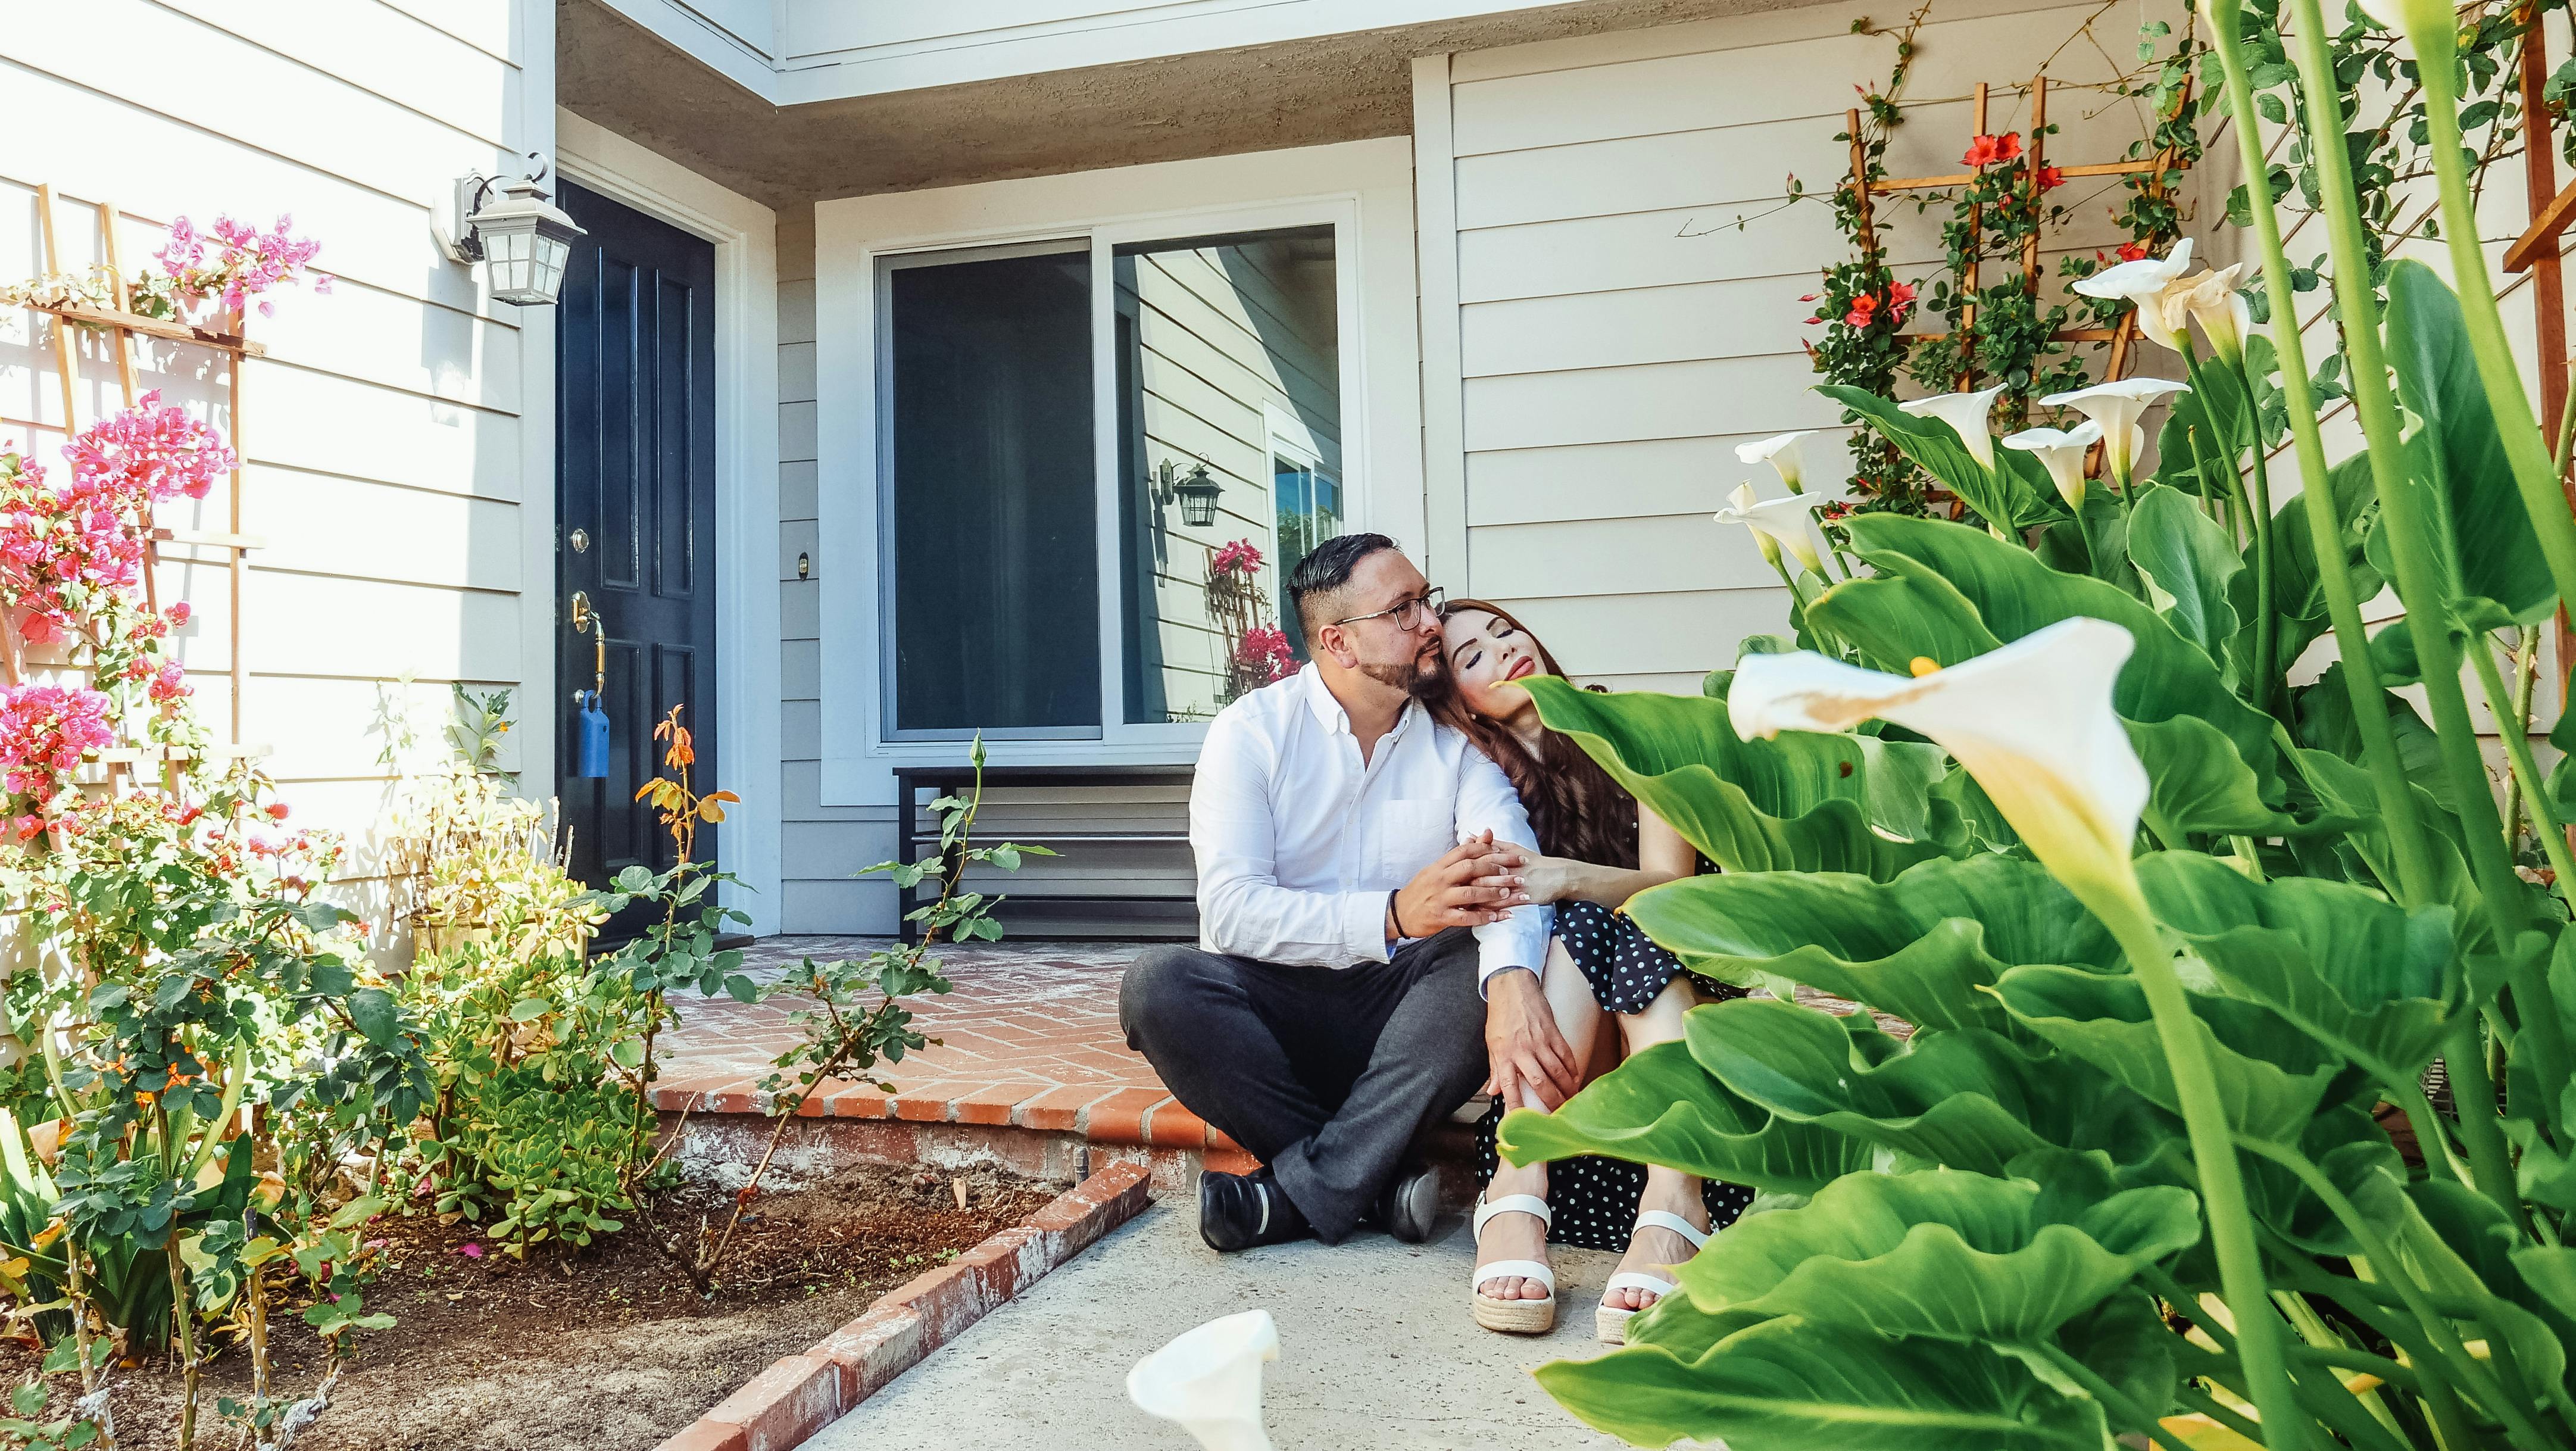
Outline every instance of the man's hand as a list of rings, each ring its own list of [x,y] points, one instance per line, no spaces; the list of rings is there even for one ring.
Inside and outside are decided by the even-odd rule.
[[[1486,832],[1463,842],[1421,870],[1396,896],[1390,934],[1422,939],[1452,926],[1475,927],[1503,920],[1513,908],[1531,901],[1517,872],[1526,859],[1523,849],[1507,841],[1498,843]]]
[[[1490,1086],[1507,1109],[1536,1105],[1553,1111],[1581,1087],[1581,1069],[1556,1023],[1535,969],[1501,971],[1488,980],[1487,1042],[1491,1068]]]

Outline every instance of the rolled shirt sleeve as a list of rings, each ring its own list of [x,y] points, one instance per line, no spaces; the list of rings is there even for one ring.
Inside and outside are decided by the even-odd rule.
[[[1536,851],[1535,837],[1523,805],[1508,778],[1492,760],[1470,745],[1461,764],[1456,818],[1462,835],[1490,831],[1496,840],[1506,840]],[[1552,909],[1537,903],[1515,908],[1505,920],[1473,928],[1480,951],[1479,982],[1481,990],[1497,972],[1524,967],[1536,973],[1543,969],[1552,922]]]
[[[1189,799],[1190,838],[1197,866],[1202,943],[1207,949],[1270,963],[1338,968],[1387,958],[1384,891],[1299,891],[1279,884],[1269,770],[1280,754],[1249,715],[1229,710],[1212,721],[1202,747]]]

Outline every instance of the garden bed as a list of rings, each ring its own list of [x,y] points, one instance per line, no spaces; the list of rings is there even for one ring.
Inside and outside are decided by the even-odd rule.
[[[483,1246],[468,1223],[442,1227],[430,1216],[380,1219],[367,1233],[387,1242],[365,1305],[397,1316],[398,1330],[362,1339],[321,1420],[296,1443],[299,1451],[549,1447],[551,1451],[627,1451],[656,1444],[767,1367],[856,1316],[881,1294],[1034,1214],[1062,1187],[984,1167],[957,1172],[859,1165],[809,1187],[762,1198],[746,1216],[713,1301],[701,1300],[678,1267],[632,1226],[568,1257],[541,1246],[520,1263]],[[157,1362],[121,1372],[113,1403],[121,1444],[174,1445],[179,1378]],[[272,1312],[275,1391],[292,1398],[316,1383],[323,1348],[283,1306]],[[247,1398],[249,1356],[235,1349],[205,1368],[199,1444],[221,1444],[207,1426],[217,1397]],[[657,1223],[694,1230],[699,1213],[718,1214],[731,1196],[710,1186],[688,1185],[662,1199]]]

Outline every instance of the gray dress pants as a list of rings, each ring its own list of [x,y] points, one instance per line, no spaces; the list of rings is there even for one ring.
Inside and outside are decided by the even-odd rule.
[[[1129,1045],[1144,1054],[1175,1098],[1270,1167],[1279,1185],[1327,1244],[1346,1238],[1399,1167],[1416,1138],[1467,1101],[1488,1075],[1477,941],[1466,928],[1398,946],[1389,961],[1338,969],[1277,965],[1180,946],[1149,948],[1129,967],[1121,987],[1121,1019]]]

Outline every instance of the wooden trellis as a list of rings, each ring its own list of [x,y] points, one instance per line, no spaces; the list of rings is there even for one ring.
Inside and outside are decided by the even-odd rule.
[[[227,316],[223,330],[150,317],[132,311],[118,246],[119,210],[103,200],[93,204],[101,230],[103,264],[111,282],[113,307],[99,307],[71,297],[27,300],[25,307],[48,317],[58,369],[66,441],[80,432],[80,348],[73,329],[91,329],[111,342],[125,407],[132,408],[139,399],[133,340],[144,337],[203,347],[224,355],[229,445],[236,458],[227,491],[227,528],[220,532],[165,527],[146,516],[143,575],[147,606],[157,612],[160,545],[173,544],[220,553],[227,578],[231,740],[241,739],[247,671],[241,642],[246,552],[265,542],[242,532],[242,369],[245,359],[266,355],[265,347],[244,337],[240,313]],[[117,747],[88,757],[106,768],[111,785],[141,764],[159,764],[164,784],[174,781],[177,766],[192,754],[183,747]],[[45,275],[68,276],[73,272],[59,241],[53,187],[43,184],[36,189]],[[12,622],[0,617],[0,671],[11,685],[20,683],[28,668],[26,642]],[[215,757],[259,756],[263,749],[229,745],[210,749]],[[51,431],[55,426],[38,420],[0,417],[0,425]]]
[[[1851,149],[1851,184],[1855,186],[1861,245],[1866,256],[1878,253],[1872,199],[1875,195],[1959,188],[1976,181],[1976,172],[1866,182],[1867,158],[1858,108],[1846,113]],[[2137,332],[2134,309],[2114,328],[2063,329],[2049,335],[2056,342],[2107,342],[2112,346],[2104,381],[2125,378]],[[2146,160],[2084,164],[2058,168],[2062,179],[2160,174],[2187,164],[2176,149],[2168,145]],[[2048,77],[2043,72],[2030,81],[2030,141],[2022,160],[2035,194],[2044,162]],[[1971,209],[1967,270],[1961,281],[1965,297],[1960,326],[1963,333],[1975,326],[1982,210]],[[2036,230],[2024,240],[2021,267],[2025,291],[2035,297],[2040,287],[2040,238]],[[1973,96],[1972,138],[1989,134],[1989,84],[1979,82]],[[1977,373],[1971,360],[1955,382],[1960,392],[1974,388]],[[2189,103],[2190,82],[2186,79],[2175,102],[2175,116]],[[1902,334],[1907,342],[1941,340],[1949,334]],[[1974,355],[1963,347],[1963,359]]]

